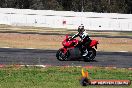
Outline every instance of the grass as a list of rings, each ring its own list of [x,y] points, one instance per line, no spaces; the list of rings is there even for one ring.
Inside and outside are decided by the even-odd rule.
[[[45,68],[35,67],[5,67],[0,69],[0,88],[84,88],[80,85],[79,80],[81,77],[81,67],[49,67]],[[87,72],[88,70],[90,77],[90,79],[125,79],[132,80],[132,70],[124,69],[114,69],[102,68],[97,67],[90,69],[86,69]],[[87,88],[132,88],[132,85],[128,86],[93,86],[87,86]]]

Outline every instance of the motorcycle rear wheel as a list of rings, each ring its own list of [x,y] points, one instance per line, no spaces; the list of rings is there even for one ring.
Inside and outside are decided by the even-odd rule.
[[[85,62],[92,61],[93,61],[96,56],[96,50],[93,48],[89,49],[88,53],[89,52],[87,56],[83,57],[83,58]]]

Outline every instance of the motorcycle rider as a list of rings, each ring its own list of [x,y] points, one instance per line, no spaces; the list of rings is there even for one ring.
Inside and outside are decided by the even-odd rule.
[[[81,44],[77,44],[80,46],[81,53],[83,50],[83,55],[81,56],[86,56],[88,54],[88,50],[87,49],[90,44],[91,40],[88,35],[88,34],[84,28],[84,25],[82,23],[78,28],[78,33],[77,33],[70,38],[73,39],[79,36],[81,40],[79,43]]]

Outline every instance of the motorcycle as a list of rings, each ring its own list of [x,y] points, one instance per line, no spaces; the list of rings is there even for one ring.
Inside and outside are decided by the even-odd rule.
[[[97,56],[96,55],[97,44],[99,44],[97,40],[91,40],[90,44],[87,49],[88,50],[88,54],[85,56],[82,55],[82,51],[80,50],[78,46],[79,42],[79,40],[75,39],[70,40],[72,39],[70,39],[71,37],[67,35],[66,36],[65,38],[62,42],[63,48],[61,48],[57,51],[56,56],[56,58],[60,61],[67,61],[72,59],[73,58],[78,58],[82,57],[85,62],[90,61],[95,60],[93,59]]]

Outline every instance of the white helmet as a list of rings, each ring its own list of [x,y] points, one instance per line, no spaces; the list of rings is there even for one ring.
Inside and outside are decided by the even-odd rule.
[[[82,23],[78,28],[78,32],[81,33],[85,31],[84,26]]]

